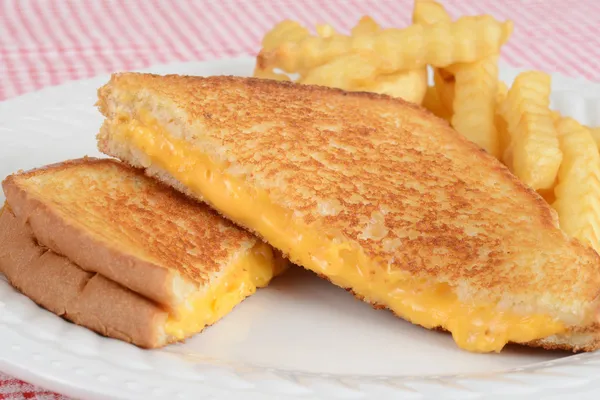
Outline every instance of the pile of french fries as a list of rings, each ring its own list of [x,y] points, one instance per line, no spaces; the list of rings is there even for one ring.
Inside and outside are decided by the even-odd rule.
[[[514,29],[511,21],[501,22],[488,15],[468,16],[453,20],[441,4],[430,0],[415,0],[411,26],[400,29],[382,29],[371,17],[363,17],[347,36],[339,33],[328,24],[316,26],[316,36],[296,22],[287,20],[278,24],[264,37],[254,73],[257,77],[334,87],[352,91],[368,91],[385,94],[420,104],[439,117],[445,119],[460,133],[483,148],[502,162],[521,180],[539,193],[558,213],[561,228],[568,234],[590,245],[600,252],[600,128],[587,127],[550,109],[551,77],[542,71],[526,71],[517,76],[511,87],[499,80],[498,61],[501,47],[508,39]],[[428,86],[428,70],[433,72],[433,86]]]

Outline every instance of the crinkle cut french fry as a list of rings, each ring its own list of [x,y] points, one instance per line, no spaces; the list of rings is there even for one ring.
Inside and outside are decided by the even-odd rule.
[[[435,115],[450,122],[452,116],[451,112],[444,107],[439,97],[437,89],[433,86],[428,86],[422,102],[422,106],[424,107]]]
[[[519,74],[508,92],[507,97],[500,106],[499,111],[507,123],[511,141],[508,151],[512,154],[512,162],[505,162],[519,178],[534,189],[547,189],[553,186],[562,160],[562,155],[558,142],[557,133],[549,107],[551,84],[549,75],[541,72],[531,71]]]
[[[393,74],[381,75],[376,76],[372,81],[355,88],[357,90],[373,92],[400,98],[417,104],[421,104],[427,88],[427,68],[420,69],[422,70],[402,71]]]
[[[593,127],[585,126],[589,131],[596,144],[600,151],[600,127]],[[552,114],[554,119],[555,125],[558,124],[563,117],[558,111],[552,111]]]
[[[600,251],[600,154],[589,129],[571,118],[561,118],[557,125],[561,150],[564,156],[558,175],[558,184],[555,188],[556,201],[552,204],[559,216],[561,229],[571,236],[589,244],[598,251]]]
[[[443,21],[428,25],[413,25],[401,30],[393,29],[383,31],[375,41],[374,48],[382,60],[380,69],[384,71],[389,70],[414,69],[422,67],[428,64],[434,67],[445,67],[458,62],[472,62],[490,55],[498,53],[501,46],[508,38],[512,30],[512,22],[501,23],[490,16],[480,16],[476,17],[464,17],[454,22]]]
[[[435,86],[440,101],[446,110],[451,114],[453,113],[453,106],[455,86],[455,80],[453,75],[440,68],[434,68],[433,73],[434,86]]]
[[[333,37],[331,36],[337,35],[337,33],[333,27],[331,25],[327,24],[320,24],[316,26],[316,29],[317,33],[320,37],[324,38]]]
[[[600,149],[600,127],[592,127],[594,128],[590,128],[590,132],[598,148]]]
[[[290,77],[285,74],[281,73],[274,72],[272,69],[263,69],[259,68],[258,63],[255,68],[253,76],[259,78],[276,80],[283,81],[291,81]]]
[[[259,55],[261,68],[265,69],[270,68],[279,68],[288,73],[301,73],[325,64],[343,55],[349,53],[352,49],[351,44],[352,38],[341,35],[336,35],[328,38],[323,38],[315,36],[309,36],[297,43],[293,42],[285,42],[275,49],[271,51],[262,51]]]
[[[332,59],[349,52],[375,51],[378,70],[382,73],[391,73],[401,70],[420,69],[429,64],[435,67],[443,67],[460,62],[472,62],[490,55],[497,54],[512,32],[512,21],[500,22],[488,15],[463,17],[454,22],[440,22],[430,25],[412,25],[403,29],[387,29],[367,38],[361,37],[359,41],[351,37],[338,35],[328,38],[322,38],[310,36],[299,42],[286,42],[271,51],[264,52],[261,66],[265,68],[278,67],[290,73],[311,69],[324,64]]]
[[[266,52],[274,49],[286,42],[299,42],[309,36],[309,31],[297,22],[290,20],[284,20],[276,25],[274,28],[265,35],[262,41],[262,47]]]
[[[547,204],[551,205],[552,204],[556,201],[556,197],[554,191],[555,187],[548,189],[542,189],[537,191],[538,194],[545,200]]]
[[[287,42],[298,42],[309,36],[309,31],[297,22],[289,20],[284,20],[276,25],[274,28],[265,35],[262,41],[262,49],[257,58],[257,61],[254,72],[254,76],[260,78],[288,81],[291,80],[287,75],[274,72],[274,69],[278,66],[266,66],[262,61],[264,52],[272,50]]]
[[[498,88],[498,56],[494,55],[475,62],[455,65],[453,69],[455,80],[455,89],[453,107],[452,125],[458,132],[496,157],[499,157],[499,140],[494,121]]]
[[[500,105],[505,99],[507,95],[508,89],[507,85],[502,81],[498,81],[498,88],[496,98],[494,122],[496,129],[498,137],[499,145],[499,154],[500,158],[502,158],[510,144],[510,136],[507,128],[507,124],[503,117],[499,114],[498,109]]]
[[[372,35],[382,30],[381,28],[374,19],[368,16],[363,16],[359,21],[356,26],[352,28],[351,33],[351,37],[366,36]]]
[[[557,123],[561,121],[562,115],[561,116],[560,112],[556,111],[552,110],[554,111],[551,111],[553,120],[555,124],[559,124]]]
[[[382,29],[375,20],[368,16],[363,16],[359,21],[355,27],[351,30],[351,34],[350,39],[352,43],[351,47],[354,49],[364,49],[360,51],[365,51],[370,52],[370,48],[373,42],[373,37],[380,33]]]
[[[376,75],[376,70],[374,65],[369,62],[373,59],[365,54],[349,53],[334,59],[327,63],[313,69],[309,70],[307,74],[298,80],[299,83],[333,87],[348,90],[352,90],[374,79]]]
[[[417,24],[428,25],[440,22],[451,22],[451,17],[440,3],[432,0],[415,0],[413,11],[413,23]],[[454,77],[442,69],[433,68],[434,78],[434,84],[438,93],[436,97],[440,101],[443,108],[439,110],[439,114],[445,116],[448,121],[451,117],[452,111],[452,104],[454,96]]]
[[[421,24],[428,25],[443,21],[451,21],[451,17],[440,3],[430,0],[415,0],[412,19],[414,24]]]
[[[391,29],[383,32],[375,45],[377,52],[383,60],[382,68],[401,69],[410,69],[429,64],[434,67],[443,68],[455,63],[472,62],[494,54],[499,53],[500,48],[506,41],[512,31],[512,22],[508,21],[503,23],[496,20],[490,16],[485,15],[474,17],[463,17],[454,22],[443,21],[428,25],[414,25],[402,30]]]

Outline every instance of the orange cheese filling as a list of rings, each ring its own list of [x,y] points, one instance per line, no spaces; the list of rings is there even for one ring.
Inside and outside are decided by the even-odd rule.
[[[266,286],[277,272],[277,266],[271,248],[262,242],[256,245],[239,259],[235,261],[223,277],[219,278],[220,282],[209,287],[205,293],[191,296],[177,311],[174,315],[169,317],[166,323],[165,332],[169,335],[179,340],[201,331],[204,327],[212,324],[226,315],[238,304],[255,292],[257,288]]]
[[[123,118],[114,130],[115,139],[130,143],[148,155],[153,163],[166,171],[196,194],[201,196],[223,214],[258,233],[273,246],[288,254],[291,260],[317,273],[326,275],[335,285],[351,289],[370,303],[384,305],[400,317],[428,328],[441,327],[451,332],[458,347],[475,352],[498,352],[509,342],[524,343],[566,331],[564,324],[545,314],[523,315],[498,309],[495,304],[468,304],[459,300],[449,285],[420,281],[400,271],[390,271],[365,255],[360,248],[350,242],[342,242],[330,237],[321,229],[315,229],[293,219],[290,212],[272,203],[267,194],[246,185],[242,180],[227,174],[223,168],[201,152],[193,149],[187,143],[172,136],[147,114],[141,113],[140,120],[130,120]]]

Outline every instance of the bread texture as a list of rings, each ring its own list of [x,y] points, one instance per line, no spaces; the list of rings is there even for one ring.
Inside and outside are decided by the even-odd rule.
[[[165,322],[190,296],[210,290],[232,268],[236,260],[260,242],[257,238],[221,217],[209,207],[147,177],[143,173],[115,160],[84,158],[9,176],[2,184],[7,200],[0,227],[0,269],[19,290],[50,311],[105,335],[128,341],[143,347],[159,347],[175,340],[163,331]]]
[[[30,228],[19,221],[7,205],[0,216],[0,267],[13,286],[44,308],[68,320],[104,335],[132,343],[145,348],[157,347],[166,344],[167,338],[162,328],[168,316],[167,312],[157,304],[138,294],[96,273],[85,271],[65,257],[59,255],[37,243]]]
[[[175,139],[219,167],[214,173],[234,178],[287,214],[292,221],[335,242],[348,244],[379,264],[377,273],[407,276],[416,281],[448,284],[462,302],[495,304],[500,309],[522,314],[539,313],[552,316],[567,326],[566,333],[529,342],[530,345],[575,350],[596,350],[600,340],[597,314],[600,290],[600,258],[595,251],[560,231],[556,214],[543,199],[489,154],[457,133],[445,122],[416,105],[382,95],[346,92],[328,88],[249,78],[163,76],[127,73],[114,75],[109,83],[99,90],[99,109],[107,118],[98,137],[100,150],[134,165],[145,167],[148,173],[189,194],[189,185],[163,174],[144,150],[132,142],[117,140],[114,133],[122,121],[138,120],[142,112],[148,113]],[[339,285],[338,275],[309,265],[298,258],[296,248],[277,246],[260,230],[228,212],[217,202],[196,191],[190,194],[205,201],[243,227],[253,231],[290,256],[291,260],[316,271]],[[347,286],[365,300],[375,304],[370,294]]]

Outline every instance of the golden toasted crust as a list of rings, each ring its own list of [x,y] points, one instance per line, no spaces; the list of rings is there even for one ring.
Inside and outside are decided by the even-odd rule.
[[[575,352],[587,352],[594,351],[600,348],[600,324],[597,323],[590,326],[579,329],[574,329],[567,333],[562,335],[556,335],[527,343],[528,346],[539,347],[549,350],[563,350]]]
[[[65,256],[86,270],[97,272],[149,298],[166,305],[176,305],[191,290],[185,282],[200,288],[221,272],[240,251],[247,250],[256,243],[256,238],[220,217],[206,206],[191,200],[185,196],[144,176],[143,172],[132,169],[115,160],[99,160],[87,158],[54,165],[29,172],[10,176],[2,183],[8,202],[20,220],[29,222],[38,241],[54,251]],[[177,276],[181,281],[181,286],[187,293],[174,293]]]
[[[559,230],[556,213],[535,192],[522,183],[492,156],[451,129],[448,124],[418,106],[382,95],[345,92],[341,90],[248,78],[159,76],[144,74],[117,74],[99,92],[99,108],[109,118],[113,118],[111,104],[123,105],[123,110],[149,110],[174,136],[183,139],[249,185],[268,194],[269,200],[289,211],[302,223],[320,230],[330,236],[348,239],[359,245],[367,255],[394,270],[409,272],[413,277],[451,283],[461,298],[494,302],[526,312],[547,312],[560,318],[564,314],[590,314],[597,306],[600,289],[600,258],[595,251],[568,237]]]
[[[5,274],[13,286],[44,308],[66,319],[95,331],[103,335],[130,342],[142,347],[155,348],[166,344],[167,337],[162,330],[167,317],[167,312],[155,303],[135,293],[100,275],[82,270],[69,260],[38,244],[35,240],[31,228],[17,219],[11,210],[0,211],[0,272]]]

